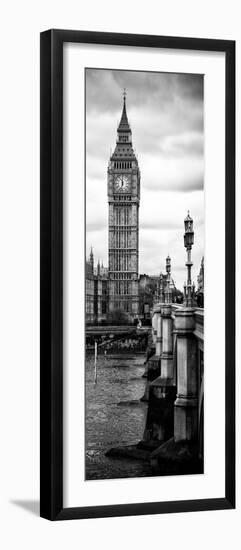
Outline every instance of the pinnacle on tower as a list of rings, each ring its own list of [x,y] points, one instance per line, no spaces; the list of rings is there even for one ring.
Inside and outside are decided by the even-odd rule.
[[[100,275],[100,263],[98,258],[97,269],[97,275]]]
[[[91,268],[91,272],[94,273],[94,257],[92,245],[91,246],[91,247],[89,259],[90,264]]]
[[[124,87],[123,98],[123,107],[121,119],[118,128],[118,132],[131,132],[130,126],[128,120],[126,109],[126,92]]]

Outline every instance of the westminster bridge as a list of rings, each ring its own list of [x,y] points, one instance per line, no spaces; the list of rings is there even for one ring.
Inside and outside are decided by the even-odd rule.
[[[146,386],[142,401],[147,403],[147,413],[142,438],[136,445],[112,448],[107,453],[108,457],[139,458],[150,461],[153,471],[157,474],[202,473],[203,469],[203,411],[204,403],[203,382],[204,360],[204,308],[189,307],[168,302],[155,303],[152,313],[152,324],[151,333],[147,330],[148,343],[145,374],[146,380]]]

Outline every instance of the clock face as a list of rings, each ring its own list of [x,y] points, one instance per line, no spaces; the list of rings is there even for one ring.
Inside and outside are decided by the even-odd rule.
[[[116,182],[116,189],[119,191],[124,191],[128,190],[129,184],[129,180],[128,176],[124,175],[119,175],[116,179],[115,184]]]

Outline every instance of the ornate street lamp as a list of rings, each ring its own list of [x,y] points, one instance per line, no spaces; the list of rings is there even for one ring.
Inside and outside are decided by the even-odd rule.
[[[189,210],[186,219],[185,217],[184,224],[185,231],[184,236],[184,246],[187,251],[187,260],[185,265],[187,266],[187,281],[184,285],[184,304],[186,307],[190,307],[194,306],[194,299],[195,287],[194,282],[192,285],[191,274],[191,268],[193,264],[191,260],[191,254],[192,246],[194,242],[193,219],[191,218]]]
[[[170,277],[171,271],[171,259],[168,254],[168,256],[166,259],[166,269],[167,277],[166,281],[167,281],[165,293],[165,303],[171,303],[172,301],[172,294],[170,286],[170,281],[171,275]]]

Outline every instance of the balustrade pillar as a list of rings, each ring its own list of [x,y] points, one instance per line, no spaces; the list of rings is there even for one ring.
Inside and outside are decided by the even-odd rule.
[[[158,312],[157,321],[157,327],[156,346],[156,356],[159,357],[161,356],[162,350],[162,320],[161,311]]]
[[[172,312],[172,308],[171,304],[163,304],[162,309],[162,343],[161,366],[161,375],[162,379],[173,379],[173,327]]]
[[[153,331],[153,339],[155,347],[155,354],[149,359],[148,366],[149,375],[148,378],[150,380],[154,380],[160,373],[160,366],[161,348],[162,338],[161,334],[162,328],[161,311],[160,304],[157,304],[154,309],[152,321]]]
[[[181,441],[192,441],[197,440],[198,434],[198,383],[197,360],[197,344],[196,339],[193,333],[195,329],[195,323],[194,310],[189,308],[176,311],[175,324],[175,328],[177,335],[177,397],[174,406],[174,438],[176,442]]]
[[[171,304],[160,304],[160,314],[158,320],[159,333],[161,326],[161,346],[157,349],[161,351],[159,358],[161,363],[159,376],[152,381],[149,385],[149,404],[147,416],[146,426],[144,434],[144,441],[152,443],[154,447],[172,437],[174,432],[174,403],[176,395],[176,388],[174,384],[173,365],[173,351],[172,308]]]
[[[145,377],[147,378],[144,395],[141,399],[143,401],[149,401],[149,390],[150,384],[155,378],[159,376],[160,372],[161,343],[161,328],[162,326],[160,305],[156,305],[153,313],[152,320],[152,335],[154,350],[155,350],[153,354],[152,349],[148,350],[149,356],[147,359],[147,367],[145,373]]]
[[[155,308],[153,312],[152,319],[152,330],[153,340],[153,344],[156,345],[157,333],[157,309]]]

